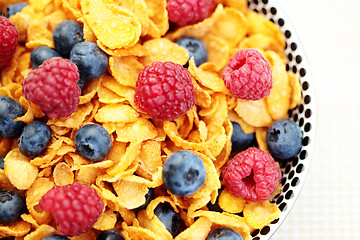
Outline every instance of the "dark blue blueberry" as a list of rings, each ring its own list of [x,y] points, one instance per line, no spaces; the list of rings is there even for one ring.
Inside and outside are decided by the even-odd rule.
[[[187,50],[189,54],[189,59],[194,56],[194,60],[197,67],[198,66],[208,61],[208,55],[206,47],[202,41],[198,39],[190,37],[184,37],[176,41],[177,44],[183,47]]]
[[[82,93],[83,91],[85,86],[87,82],[87,81],[84,77],[80,76],[78,81],[77,82],[78,85],[81,90]]]
[[[22,131],[26,124],[24,122],[18,121],[15,122],[14,119],[24,115],[26,112],[24,108],[16,101],[6,96],[0,96],[0,137],[8,138],[12,138],[19,137]]]
[[[146,200],[144,204],[133,210],[138,211],[146,208],[147,206],[151,201],[152,200],[154,199],[154,190],[153,188],[149,188],[149,190],[147,194],[146,193],[145,198]]]
[[[72,20],[66,20],[57,25],[53,33],[53,40],[55,47],[56,50],[65,58],[69,58],[72,47],[76,44],[84,41],[83,34],[83,26],[77,22]]]
[[[221,227],[214,230],[210,233],[206,239],[207,240],[243,240],[243,238],[238,232],[233,229],[225,227]]]
[[[159,204],[158,204],[154,211],[154,213],[158,218],[165,226],[167,230],[171,233],[173,237],[177,236],[180,233],[182,225],[182,221],[178,213],[177,214],[169,203],[161,203]]]
[[[22,197],[17,193],[12,191],[2,190],[0,192],[0,224],[5,224],[10,223],[15,221],[19,218],[21,214],[25,213],[26,209],[26,204],[24,198]]]
[[[83,126],[79,129],[75,135],[75,145],[76,149],[81,156],[91,161],[96,162],[103,160],[110,152],[112,144],[112,142],[109,134],[105,128],[97,124],[88,124]]]
[[[40,46],[38,47],[37,47],[31,52],[30,59],[33,70],[34,69],[38,68],[44,61],[53,57],[61,57],[61,55],[55,50],[46,46]]]
[[[21,11],[24,7],[28,5],[28,3],[24,2],[19,2],[17,3],[8,5],[7,8],[7,15],[6,15],[8,18],[13,15],[14,15],[19,12],[21,12]]]
[[[224,187],[220,188],[218,191],[218,195],[215,203],[213,205],[210,201],[207,205],[208,209],[211,211],[220,212],[220,213],[224,211],[220,208],[219,203],[219,198],[224,188]]]
[[[41,239],[42,240],[70,240],[70,239],[63,235],[57,234],[51,234],[53,235],[49,235]]]
[[[232,152],[239,152],[245,150],[253,144],[255,139],[255,133],[245,134],[241,127],[238,123],[234,122],[232,122],[233,127],[233,131],[231,139],[232,145]]]
[[[90,42],[85,41],[77,44],[73,47],[70,53],[70,60],[77,65],[79,70],[80,76],[84,77],[87,80],[92,80],[97,79],[104,75],[108,68],[108,59],[107,54],[98,47],[96,43]]]
[[[119,232],[118,232],[114,230],[106,230],[99,234],[99,235],[96,240],[122,240],[124,239]]]
[[[38,121],[34,121],[25,126],[18,140],[18,143],[19,149],[23,155],[28,156],[26,157],[32,158],[36,157],[42,154],[46,149],[50,141],[51,136],[51,132],[49,126],[48,127],[45,123]]]
[[[4,163],[5,165],[4,158],[7,156],[5,155],[1,157],[0,160],[0,169],[3,169],[4,171]]]
[[[178,196],[183,197],[191,195],[197,191],[202,187],[206,180],[206,169],[204,164],[201,158],[193,152],[185,150],[180,150],[170,155],[166,160],[163,167],[162,176],[163,181],[166,188],[172,193]]]
[[[295,156],[300,150],[302,146],[302,132],[298,124],[293,121],[285,119],[287,120],[279,120],[274,122],[270,127],[267,132],[266,141],[267,139],[267,146],[272,156],[276,159],[280,160],[284,160],[289,159]]]

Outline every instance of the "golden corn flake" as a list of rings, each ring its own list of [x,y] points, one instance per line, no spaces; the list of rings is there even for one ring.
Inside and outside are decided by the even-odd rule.
[[[130,106],[126,104],[119,103],[117,104],[109,104],[104,106],[100,108],[95,116],[95,120],[99,122],[118,122],[122,123],[135,122],[139,117],[139,113],[134,109]]]
[[[20,237],[26,235],[31,229],[31,225],[28,223],[24,221],[20,220],[4,225],[0,225],[0,237],[12,237],[10,236]]]
[[[138,76],[143,69],[144,67],[137,59],[136,57],[131,56],[127,56],[125,57],[110,57],[109,60],[109,68],[111,73],[117,81],[121,84],[125,86],[134,87],[136,86],[136,84]]]
[[[124,207],[128,209],[134,209],[144,204],[146,200],[145,196],[148,192],[149,190],[146,186],[146,185],[142,183],[132,182],[121,180],[118,181],[113,183],[113,185],[115,192],[116,192],[118,197],[117,196],[118,204],[122,207]]]
[[[108,209],[106,209],[99,217],[97,221],[93,226],[94,229],[101,230],[103,231],[113,229],[117,221],[117,216],[112,210]]]
[[[54,227],[47,225],[41,225],[34,231],[28,234],[24,239],[25,240],[36,240],[41,239],[49,235],[56,234],[57,232],[57,231]]]
[[[151,26],[149,27],[155,27],[155,25],[159,32],[159,36],[158,37],[162,36],[168,31],[169,27],[168,14],[166,8],[167,4],[167,0],[145,0],[145,1],[147,8],[148,15],[151,20],[150,24]],[[152,23],[154,24],[152,26],[151,22]]]
[[[240,99],[237,100],[237,105],[234,110],[236,111],[236,112],[244,121],[252,126],[257,127],[267,127],[271,125],[273,121],[272,117],[271,116],[268,112],[267,106],[265,100],[263,99],[258,100],[254,101],[248,101]]]
[[[185,240],[192,239],[205,240],[211,231],[212,223],[211,221],[204,217],[201,217],[198,219],[188,228],[175,237],[175,240]]]
[[[256,229],[260,229],[267,225],[268,225],[274,220],[280,217],[281,212],[278,208],[275,203],[271,203],[268,201],[264,201],[262,202],[247,202],[244,209],[243,213],[247,223],[251,226]]]
[[[74,175],[71,169],[67,163],[62,162],[58,164],[57,164],[54,169],[53,174],[55,184],[60,186],[70,184],[74,182]]]
[[[242,212],[245,206],[246,200],[243,199],[235,196],[236,195],[231,194],[226,188],[221,192],[221,194],[219,197],[219,204],[220,208],[227,212],[232,213],[238,213]]]
[[[289,108],[292,109],[296,107],[300,102],[302,98],[301,87],[300,81],[298,77],[293,73],[292,72],[288,72],[288,76],[289,82],[291,89],[291,99]]]
[[[21,190],[28,189],[33,183],[37,176],[38,172],[38,168],[30,164],[30,159],[25,156],[21,153],[19,149],[13,149],[7,154],[4,160],[5,162],[4,170],[6,175],[7,175],[10,182],[17,188]]]
[[[116,130],[117,136],[116,140],[122,142],[139,142],[154,138],[158,135],[158,133],[154,125],[148,120],[144,118],[140,117],[138,120],[132,123],[127,123],[123,128],[119,129]]]

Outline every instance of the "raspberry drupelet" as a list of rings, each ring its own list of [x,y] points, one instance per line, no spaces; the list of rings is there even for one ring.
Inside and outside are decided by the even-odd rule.
[[[3,16],[0,16],[0,68],[2,68],[8,64],[15,52],[18,44],[18,40],[19,34],[17,29],[13,23],[7,18]]]
[[[268,200],[271,194],[273,193],[281,178],[280,168],[269,153],[254,147],[252,147],[239,153],[228,163],[223,174],[223,181],[229,192],[236,196],[252,202],[263,201]]]
[[[176,119],[191,109],[195,103],[194,89],[189,71],[180,65],[172,62],[155,62],[150,65],[146,66],[140,74],[139,74],[134,97],[135,103],[141,111],[145,112],[150,116],[157,119],[170,121]]]
[[[234,56],[230,58],[227,65],[224,69],[222,73],[222,78],[228,90],[235,96],[241,99],[246,100],[258,100],[268,96],[272,88],[272,70],[270,64],[259,51],[255,49],[250,48],[248,49],[242,49],[238,50]]]
[[[102,212],[104,207],[104,203],[96,191],[96,190],[85,184],[81,184],[76,182],[76,183],[60,186],[55,186],[42,197],[39,203],[39,207],[44,210],[51,212],[58,225],[60,233],[69,237],[75,236],[87,232],[95,223]]]
[[[72,113],[76,111],[81,91],[77,83],[79,79],[79,75],[77,66],[69,60],[59,57],[54,57],[45,61],[36,69],[32,70],[24,80],[22,90],[24,95],[27,100],[39,106],[48,117],[55,118],[59,117],[64,118],[69,117]]]
[[[210,16],[214,10],[216,5],[215,0],[167,0],[167,8],[169,20],[179,26],[184,26],[189,24],[193,24],[201,21]]]

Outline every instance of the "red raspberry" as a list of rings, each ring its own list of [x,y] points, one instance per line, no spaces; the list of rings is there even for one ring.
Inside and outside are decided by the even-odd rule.
[[[0,16],[0,68],[4,67],[10,61],[16,50],[18,44],[18,40],[19,34],[17,29],[13,23],[7,18],[3,16]]]
[[[203,20],[211,15],[214,10],[216,4],[214,0],[167,0],[167,8],[169,20],[179,26],[185,26],[183,25],[193,24]]]
[[[175,119],[187,112],[195,104],[194,89],[189,71],[178,64],[171,62],[155,62],[150,65],[146,66],[140,74],[139,74],[135,92],[135,102],[139,108],[141,110],[145,112],[153,118],[170,121]]]
[[[233,57],[230,58],[228,64],[224,69],[222,73],[222,78],[228,90],[234,95],[239,98],[246,100],[258,100],[262,98],[267,97],[270,93],[272,86],[272,70],[269,63],[260,52],[255,49],[239,49]]]
[[[39,207],[44,210],[51,212],[58,225],[59,230],[62,234],[70,237],[87,232],[95,223],[102,212],[104,207],[104,203],[101,199],[96,190],[87,185],[78,183],[75,183],[62,186],[55,186],[42,197],[39,203]]]
[[[22,90],[26,99],[38,105],[47,116],[53,118],[60,117],[64,118],[69,117],[72,113],[76,111],[81,91],[77,83],[79,75],[77,66],[69,60],[58,57],[54,57],[45,61],[36,69],[32,70],[24,80]]]
[[[269,153],[254,147],[252,147],[239,153],[227,164],[223,176],[223,183],[233,195],[237,196],[246,200],[254,202],[267,200],[274,191],[281,178],[281,173],[278,165]]]

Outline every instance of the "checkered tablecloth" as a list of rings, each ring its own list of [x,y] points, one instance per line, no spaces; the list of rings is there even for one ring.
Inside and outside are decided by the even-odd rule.
[[[314,155],[308,175],[302,191],[295,205],[286,219],[272,239],[277,240],[332,239],[360,239],[360,99],[360,2],[356,0],[277,0],[296,31],[306,52],[316,86],[317,116],[317,135]]]

